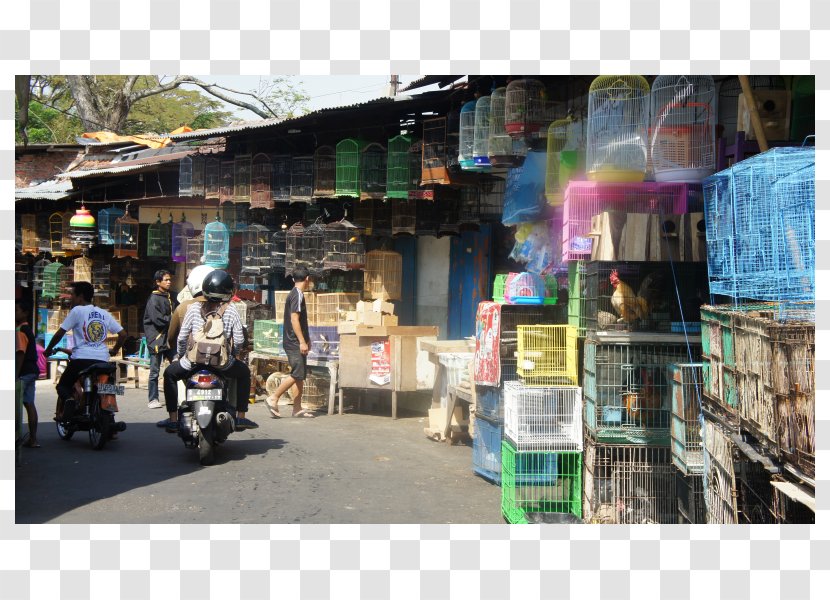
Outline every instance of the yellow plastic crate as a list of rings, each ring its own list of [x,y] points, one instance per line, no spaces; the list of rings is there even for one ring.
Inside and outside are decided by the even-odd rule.
[[[517,325],[518,349],[517,374],[526,386],[575,385],[578,383],[577,328],[567,325]]]

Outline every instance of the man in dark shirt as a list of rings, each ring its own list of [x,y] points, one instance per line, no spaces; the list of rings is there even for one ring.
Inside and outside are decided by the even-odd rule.
[[[173,352],[168,343],[167,333],[173,310],[173,302],[170,292],[172,284],[172,276],[170,272],[162,269],[155,272],[154,281],[156,288],[151,294],[146,304],[143,322],[144,332],[150,359],[150,370],[148,380],[148,408],[159,408],[163,406],[159,400],[159,392],[158,381],[161,365],[164,359],[170,360]]]
[[[295,286],[289,294],[285,302],[283,332],[283,348],[287,356],[291,371],[290,375],[283,380],[273,395],[266,399],[266,405],[273,418],[280,418],[277,403],[280,397],[296,384],[297,390],[293,405],[293,417],[314,418],[314,413],[302,409],[302,397],[307,366],[307,356],[309,352],[310,340],[306,303],[303,293],[310,283],[309,272],[305,267],[298,267],[293,272],[293,279]]]
[[[16,374],[23,389],[22,403],[26,411],[28,420],[29,438],[23,445],[32,448],[40,448],[37,438],[38,415],[35,404],[35,383],[39,375],[35,337],[32,329],[28,322],[28,315],[31,310],[31,305],[28,301],[21,299],[15,301],[15,313],[17,341],[16,350]]]

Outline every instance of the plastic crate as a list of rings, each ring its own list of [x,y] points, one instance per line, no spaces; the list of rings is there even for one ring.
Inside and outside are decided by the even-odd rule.
[[[582,450],[583,442],[582,414],[582,399],[581,388],[576,386],[540,387],[527,387],[517,382],[505,382],[504,387],[504,424],[505,435],[520,452],[556,451],[561,452]]]
[[[504,410],[503,399],[503,388],[478,385],[476,387],[476,409],[475,407],[476,416],[482,416],[489,419],[502,419]]]
[[[503,305],[505,302],[504,296],[505,286],[508,274],[497,274],[494,279],[493,286],[493,301]]]
[[[482,418],[477,415],[473,440],[473,472],[494,484],[501,485],[501,447],[503,432],[503,425],[500,421]]]
[[[526,386],[576,385],[578,381],[577,364],[577,333],[576,328],[566,325],[517,325],[518,351],[517,374]]]
[[[258,320],[254,322],[254,351],[259,352],[278,355],[283,353],[282,345],[283,331],[283,324],[274,320]]]

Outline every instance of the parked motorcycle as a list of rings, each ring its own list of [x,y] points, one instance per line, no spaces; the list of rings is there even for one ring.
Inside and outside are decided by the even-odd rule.
[[[88,431],[90,445],[96,450],[101,450],[116,432],[126,431],[126,422],[115,422],[115,414],[118,410],[116,396],[124,396],[124,386],[115,384],[116,364],[102,361],[88,367],[79,373],[75,386],[75,398],[64,401],[59,400],[56,422],[57,433],[61,439],[69,441],[76,431]]]
[[[215,457],[215,446],[224,442],[234,430],[234,417],[228,410],[228,383],[221,374],[208,369],[201,369],[187,377],[185,385],[185,399],[179,408],[179,424],[178,433],[187,448],[198,448],[200,464],[207,466],[213,464]]]

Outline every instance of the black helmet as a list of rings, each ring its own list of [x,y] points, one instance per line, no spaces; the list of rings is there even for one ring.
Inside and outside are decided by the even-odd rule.
[[[220,270],[214,270],[207,275],[203,281],[202,286],[202,290],[203,294],[208,301],[219,302],[229,302],[233,296],[234,284],[232,277],[226,271]]]

